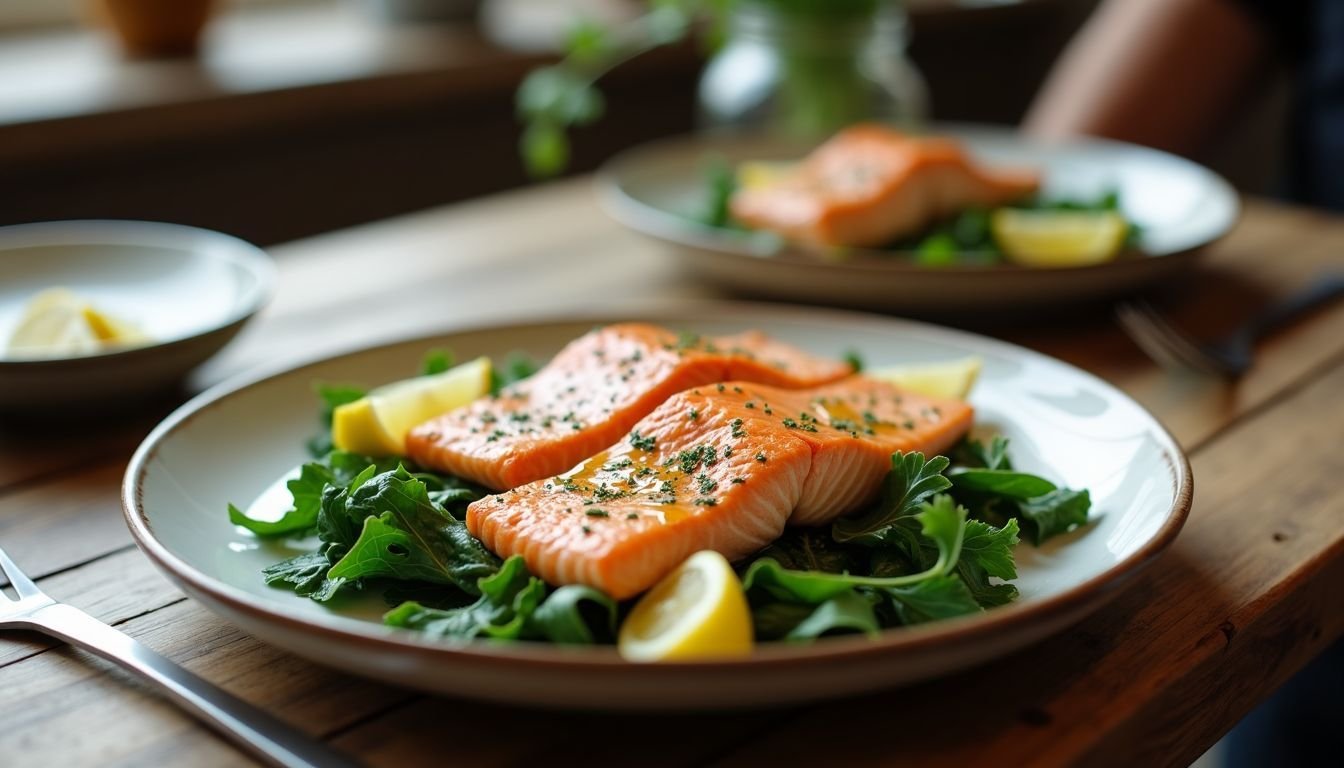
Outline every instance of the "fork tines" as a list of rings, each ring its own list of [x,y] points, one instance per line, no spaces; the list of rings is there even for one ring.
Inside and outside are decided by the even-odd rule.
[[[11,560],[2,548],[0,548],[0,569],[9,580],[20,599],[41,596],[42,593],[35,583]],[[7,596],[0,589],[0,600],[8,600]]]
[[[1183,332],[1172,326],[1153,306],[1143,299],[1135,299],[1118,305],[1116,312],[1117,319],[1134,342],[1147,354],[1160,364],[1168,367],[1190,369],[1222,376],[1228,373],[1226,367],[1218,360],[1200,348],[1198,344]]]

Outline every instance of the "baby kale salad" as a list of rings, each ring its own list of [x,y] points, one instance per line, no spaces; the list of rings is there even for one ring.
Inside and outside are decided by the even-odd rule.
[[[1006,439],[995,437],[985,442],[968,438],[945,456],[894,453],[877,502],[867,509],[820,528],[792,528],[754,556],[734,565],[756,641],[810,642],[822,636],[852,633],[874,636],[885,629],[973,614],[1012,602],[1018,597],[1014,548],[1023,537],[1034,546],[1089,522],[1089,492],[1065,488],[1013,467]],[[581,585],[551,586],[530,573],[519,555],[501,561],[470,533],[464,521],[467,505],[490,492],[463,479],[428,471],[403,458],[371,458],[333,448],[329,430],[333,410],[366,394],[359,387],[319,385],[322,431],[308,443],[313,457],[287,483],[293,506],[277,520],[257,520],[230,504],[229,520],[254,535],[309,550],[264,568],[265,582],[335,608],[352,595],[375,594],[386,602],[385,624],[441,637],[578,644],[612,644],[636,600],[617,602],[596,589]],[[534,373],[536,364],[516,355],[492,370],[493,391]],[[442,373],[451,366],[451,355],[436,351],[425,358],[424,374]]]

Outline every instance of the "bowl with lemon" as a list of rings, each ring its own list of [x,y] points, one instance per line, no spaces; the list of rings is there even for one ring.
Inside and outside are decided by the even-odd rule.
[[[30,416],[57,410],[104,408],[161,394],[179,384],[189,372],[221,349],[266,302],[273,291],[274,269],[270,258],[255,246],[223,234],[186,226],[132,221],[70,221],[0,227],[0,335],[0,414]]]
[[[1094,139],[1047,143],[1030,140],[1005,127],[936,124],[914,138],[952,142],[972,170],[957,182],[927,177],[885,208],[877,204],[877,233],[858,245],[826,240],[825,224],[863,211],[866,201],[845,198],[853,188],[862,199],[865,185],[891,168],[860,158],[817,198],[809,192],[834,180],[817,171],[817,145],[754,135],[705,135],[661,141],[625,152],[608,163],[598,177],[602,205],[616,220],[664,245],[669,257],[694,278],[746,295],[811,303],[946,315],[1080,303],[1124,295],[1170,278],[1194,265],[1201,251],[1227,233],[1236,222],[1240,206],[1234,189],[1212,171],[1179,157],[1130,144]],[[1040,184],[1028,194],[1006,198],[975,189],[977,169],[987,174],[1010,170],[1036,176]],[[784,187],[792,194],[775,196],[774,221],[741,218],[742,196]],[[890,238],[881,235],[883,218],[894,222]],[[829,202],[834,219],[815,211]],[[874,230],[871,220],[858,228],[866,235]]]

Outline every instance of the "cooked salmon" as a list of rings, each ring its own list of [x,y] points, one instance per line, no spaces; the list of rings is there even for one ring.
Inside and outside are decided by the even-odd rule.
[[[904,392],[886,383],[856,375],[833,385],[799,391],[735,381],[676,393],[641,421],[620,441],[565,472],[473,503],[466,512],[469,531],[500,556],[522,555],[531,571],[554,584],[587,584],[622,600],[645,591],[695,551],[714,549],[730,559],[742,559],[777,538],[788,524],[818,525],[865,506],[877,496],[893,452],[922,451],[930,456],[946,450],[967,432],[973,410],[964,402],[932,399]]]
[[[735,378],[787,388],[812,387],[842,378],[853,372],[849,364],[815,357],[754,331],[727,337],[710,338],[678,333],[647,324],[623,324],[601,327],[571,343],[537,374],[504,390],[499,396],[483,399],[414,428],[407,437],[408,454],[416,463],[502,490],[560,473],[619,440],[634,424],[680,390]]]
[[[1039,189],[1039,174],[1025,169],[984,169],[973,162],[957,142],[948,138],[908,136],[885,126],[866,124],[848,128],[820,146],[794,170],[769,184],[737,190],[729,204],[734,217],[749,227],[774,231],[794,240],[830,246],[877,247],[921,231],[936,220],[970,207],[993,207],[1020,200]]]

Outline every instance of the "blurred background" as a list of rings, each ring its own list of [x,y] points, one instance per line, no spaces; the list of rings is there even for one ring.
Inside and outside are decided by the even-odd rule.
[[[133,218],[193,224],[225,231],[265,245],[530,183],[519,157],[515,91],[528,71],[553,60],[571,40],[575,18],[616,24],[646,10],[645,3],[625,0],[6,0],[0,4],[0,224],[70,218]],[[897,25],[886,31],[887,55],[910,63],[927,95],[926,116],[939,121],[1018,123],[1069,40],[1095,9],[1096,0],[908,0]],[[705,107],[701,90],[708,54],[703,37],[643,53],[601,79],[606,107],[602,120],[575,130],[567,174],[589,170],[624,147],[690,130]],[[1278,147],[1288,101],[1284,75],[1266,70],[1256,91],[1243,94],[1237,116],[1193,154],[1248,192],[1273,191],[1281,161],[1275,152],[1230,152],[1236,146]]]

